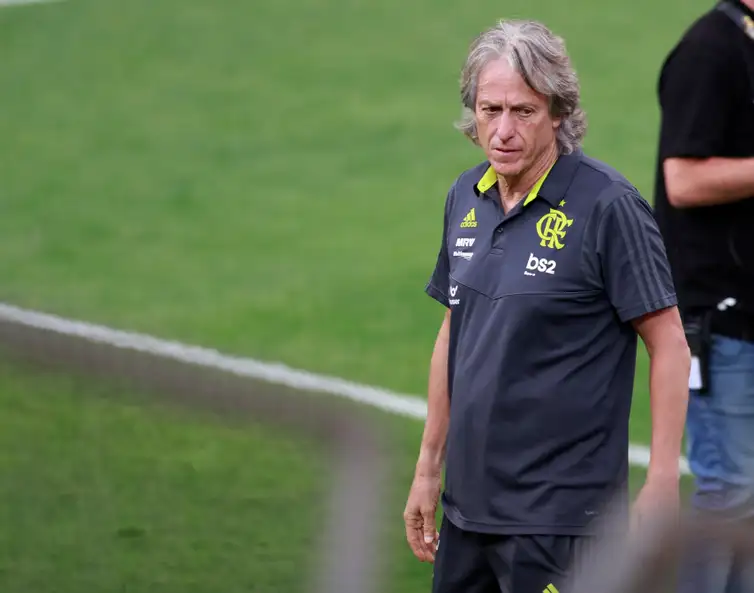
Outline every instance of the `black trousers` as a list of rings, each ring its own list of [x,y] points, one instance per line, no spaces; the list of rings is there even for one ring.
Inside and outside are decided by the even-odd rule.
[[[588,536],[538,535],[495,535],[470,532],[461,530],[444,517],[440,533],[440,541],[434,564],[433,593],[566,593],[563,589],[569,576],[572,565],[592,539]]]

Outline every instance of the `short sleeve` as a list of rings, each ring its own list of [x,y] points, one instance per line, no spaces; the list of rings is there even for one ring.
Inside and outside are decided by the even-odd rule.
[[[727,137],[733,115],[733,82],[737,76],[729,72],[736,62],[726,46],[716,44],[714,47],[697,40],[686,40],[680,44],[666,62],[659,84],[659,98],[661,109],[660,158],[705,158],[724,155],[727,147]]]
[[[453,195],[455,186],[448,193],[446,200],[442,236],[442,240],[436,261],[435,267],[429,281],[425,287],[425,291],[428,295],[442,304],[446,307],[449,307],[449,299],[448,295],[449,287],[449,276],[450,270],[448,249],[447,246],[447,234],[449,214],[452,204]]]
[[[639,195],[631,191],[613,200],[602,214],[597,234],[597,251],[600,271],[608,297],[621,321],[625,322],[677,304],[676,294],[663,240],[656,223],[650,205]]]

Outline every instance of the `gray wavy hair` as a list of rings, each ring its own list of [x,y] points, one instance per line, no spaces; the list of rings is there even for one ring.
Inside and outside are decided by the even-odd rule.
[[[479,35],[472,44],[461,74],[460,86],[462,105],[462,118],[455,126],[473,142],[479,144],[475,115],[479,72],[492,60],[507,57],[511,65],[531,88],[549,99],[550,115],[562,119],[556,134],[559,150],[566,155],[580,146],[587,129],[586,116],[580,105],[580,92],[578,79],[566,51],[563,39],[555,35],[544,25],[535,21],[501,20],[493,27]]]

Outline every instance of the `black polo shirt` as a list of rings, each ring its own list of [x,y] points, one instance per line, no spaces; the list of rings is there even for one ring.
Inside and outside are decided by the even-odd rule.
[[[442,246],[426,292],[451,310],[449,360],[450,419],[443,504],[448,518],[461,528],[480,532],[570,534],[581,533],[613,493],[625,493],[628,467],[628,426],[638,340],[630,320],[677,303],[663,245],[648,203],[618,172],[580,152],[559,158],[540,187],[504,216],[494,174],[486,162],[460,175],[447,195]]]
[[[714,9],[705,14],[689,28],[664,62],[659,79],[658,88],[661,117],[654,204],[657,220],[665,240],[682,311],[711,309],[729,297],[735,298],[754,326],[754,197],[731,204],[682,209],[673,208],[668,202],[662,162],[669,157],[754,157],[754,42],[722,11]],[[754,13],[740,2],[732,2],[752,18]]]

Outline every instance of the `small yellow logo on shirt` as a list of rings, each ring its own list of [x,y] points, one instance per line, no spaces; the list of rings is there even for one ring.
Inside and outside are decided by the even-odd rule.
[[[465,216],[460,225],[461,228],[477,228],[477,223],[475,213],[475,208],[471,208],[467,215]]]

